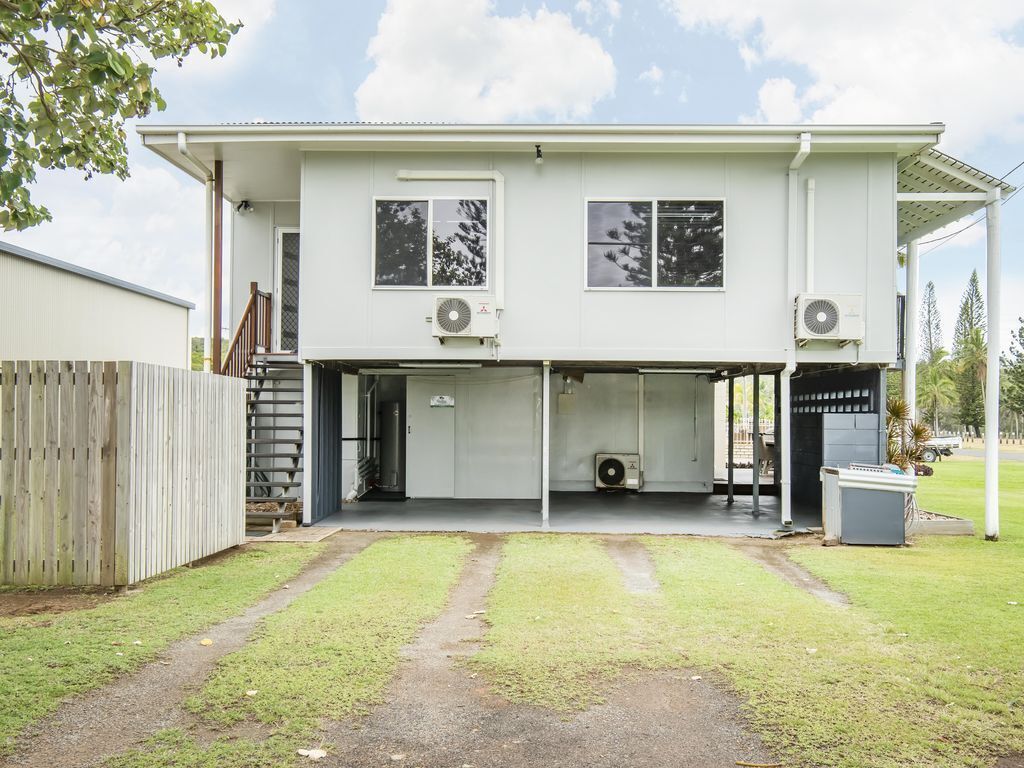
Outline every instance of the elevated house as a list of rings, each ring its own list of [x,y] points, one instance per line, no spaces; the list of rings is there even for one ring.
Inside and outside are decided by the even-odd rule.
[[[900,358],[897,246],[909,244],[911,271],[916,276],[916,239],[950,221],[988,204],[990,233],[989,308],[998,314],[998,200],[1011,187],[938,151],[941,124],[870,126],[485,125],[260,123],[139,127],[145,146],[208,186],[212,295],[219,298],[226,279],[227,308],[213,300],[213,348],[220,347],[220,314],[237,330],[230,342],[226,372],[250,378],[250,498],[301,501],[303,523],[341,512],[368,524],[388,506],[367,499],[401,498],[422,509],[461,509],[477,519],[525,508],[533,524],[558,527],[560,508],[582,516],[700,513],[718,508],[713,471],[714,383],[747,374],[777,378],[776,483],[772,497],[753,482],[749,497],[724,489],[741,514],[770,513],[772,525],[790,525],[816,503],[821,464],[883,459],[885,374]],[[915,312],[908,313],[907,355],[912,372]],[[230,211],[230,243],[223,244],[224,209]],[[222,277],[223,248],[230,249],[230,271]],[[610,496],[601,487],[633,491]]]

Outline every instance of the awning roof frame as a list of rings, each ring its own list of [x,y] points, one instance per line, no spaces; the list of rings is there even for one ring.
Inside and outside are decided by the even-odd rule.
[[[963,218],[984,207],[998,189],[1004,197],[1016,190],[1014,186],[933,148],[901,160],[898,165],[897,187],[898,245],[904,245],[935,231],[948,224]]]

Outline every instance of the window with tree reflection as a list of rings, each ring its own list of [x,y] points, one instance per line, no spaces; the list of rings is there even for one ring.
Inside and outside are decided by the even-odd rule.
[[[480,199],[457,199],[438,198],[427,200],[380,200],[375,205],[375,286],[433,287],[483,287],[487,285],[487,201]]]
[[[724,284],[724,203],[720,201],[651,199],[627,201],[590,201],[587,206],[587,286],[593,288],[721,288]]]

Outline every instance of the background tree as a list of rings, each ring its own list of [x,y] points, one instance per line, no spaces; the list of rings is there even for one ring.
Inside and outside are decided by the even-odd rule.
[[[923,416],[931,422],[933,433],[939,433],[941,416],[956,400],[957,390],[952,376],[953,370],[945,350],[940,347],[934,350],[930,358],[919,366],[917,381],[917,404]]]
[[[723,206],[720,202],[703,203],[680,201],[658,201],[657,248],[658,286],[715,287],[723,285]]]
[[[6,229],[23,229],[52,218],[46,208],[32,201],[29,189],[39,169],[79,169],[89,177],[95,173],[128,176],[125,119],[141,117],[166,106],[153,83],[155,70],[151,63],[169,57],[179,64],[193,49],[214,57],[225,55],[227,43],[241,24],[229,24],[209,1],[195,0],[0,0],[0,54],[6,64],[0,90],[0,224]]]
[[[447,236],[441,236],[436,231],[432,234],[433,254],[433,286],[485,286],[487,281],[487,257],[486,253],[487,233],[487,209],[485,201],[467,199],[458,201],[456,213],[459,222],[454,233]]]
[[[943,348],[941,321],[935,290],[935,286],[932,281],[928,281],[925,288],[920,311],[920,324],[922,345],[921,349],[923,361],[930,361],[935,355],[936,351]]]
[[[1005,398],[1004,397],[1005,408],[1016,416],[1015,422],[1019,423],[1020,418],[1024,418],[1024,318],[1018,318],[1019,327],[1011,333],[1009,351],[1004,361]]]
[[[623,219],[620,226],[609,228],[604,234],[613,247],[603,252],[604,257],[615,264],[625,275],[626,281],[641,286],[652,286],[651,261],[652,216],[651,203],[629,203],[631,218]]]
[[[376,208],[375,281],[377,285],[402,285],[427,286],[427,201],[378,201]]]
[[[954,380],[957,396],[956,413],[959,423],[972,429],[979,436],[984,423],[984,379],[986,367],[985,318],[985,308],[976,269],[970,277],[962,299],[954,332],[953,345]]]

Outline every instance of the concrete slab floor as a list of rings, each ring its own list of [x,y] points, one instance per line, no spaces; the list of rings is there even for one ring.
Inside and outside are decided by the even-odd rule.
[[[727,504],[724,496],[676,493],[644,493],[555,492],[551,494],[550,530],[554,532],[681,534],[708,536],[739,536],[773,538],[780,535],[779,499],[775,497],[761,497],[759,517],[754,517],[751,497],[737,497],[732,505]],[[405,501],[363,501],[344,505],[342,510],[319,521],[314,525],[352,530],[409,531],[436,531],[498,533],[542,531],[539,500],[497,499],[409,499]],[[821,525],[820,511],[794,510],[794,531]]]

